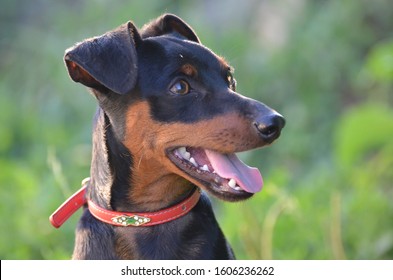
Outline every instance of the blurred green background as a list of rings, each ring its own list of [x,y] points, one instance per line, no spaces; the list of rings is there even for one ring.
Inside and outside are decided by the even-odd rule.
[[[80,181],[88,176],[91,153],[91,121],[97,104],[86,89],[70,80],[62,60],[65,49],[88,37],[101,34],[131,19],[139,26],[165,12],[175,13],[188,22],[195,30],[204,44],[226,58],[236,69],[235,75],[238,82],[238,91],[261,101],[276,109],[286,117],[287,123],[281,137],[273,146],[241,155],[246,162],[259,167],[266,181],[263,191],[247,202],[233,204],[214,201],[218,220],[240,259],[393,259],[393,4],[391,0],[349,0],[313,1],[309,0],[223,1],[114,1],[96,0],[88,1],[2,0],[0,12],[0,220],[2,224],[0,234],[0,259],[69,259],[72,253],[75,227],[81,212],[76,213],[60,230],[52,229],[47,217],[80,186]]]

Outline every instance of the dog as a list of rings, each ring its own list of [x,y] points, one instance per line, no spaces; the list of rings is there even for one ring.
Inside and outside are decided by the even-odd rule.
[[[232,67],[222,58],[203,45],[191,27],[179,17],[166,13],[139,29],[130,21],[101,36],[85,40],[66,50],[64,59],[71,79],[88,87],[99,103],[94,120],[92,158],[90,178],[83,183],[83,188],[61,207],[51,218],[51,222],[57,227],[83,204],[84,210],[77,227],[73,259],[235,259],[234,254],[217,222],[207,193],[225,201],[239,201],[247,199],[262,189],[263,181],[258,170],[245,164],[234,154],[271,144],[279,135],[286,122],[281,115],[264,104],[237,93]],[[62,222],[57,221],[62,211]]]

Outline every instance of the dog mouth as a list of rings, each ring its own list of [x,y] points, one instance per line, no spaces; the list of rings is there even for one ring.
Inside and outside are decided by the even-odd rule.
[[[236,154],[224,154],[214,151],[202,148],[186,147],[179,147],[168,151],[168,157],[180,170],[199,182],[206,189],[214,195],[225,200],[238,200],[248,198],[257,192],[261,191],[263,184],[262,176],[257,168],[247,166],[238,158]]]

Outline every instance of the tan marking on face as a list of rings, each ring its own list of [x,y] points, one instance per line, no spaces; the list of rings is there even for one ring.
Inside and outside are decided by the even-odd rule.
[[[230,113],[194,123],[163,123],[153,120],[150,115],[150,108],[147,102],[139,102],[128,108],[126,119],[126,134],[123,143],[129,150],[133,156],[132,179],[133,188],[130,199],[146,203],[162,203],[163,198],[168,198],[168,202],[173,201],[173,197],[168,197],[169,192],[176,196],[184,192],[186,186],[190,187],[190,181],[198,186],[200,183],[179,170],[166,156],[166,149],[183,146],[198,147],[217,151],[223,153],[233,153],[248,150],[263,145],[252,125],[251,121],[244,118],[235,113]]]
[[[198,72],[196,68],[190,64],[185,64],[181,67],[180,72],[181,72],[186,75],[191,77],[195,77],[194,78],[198,76]]]

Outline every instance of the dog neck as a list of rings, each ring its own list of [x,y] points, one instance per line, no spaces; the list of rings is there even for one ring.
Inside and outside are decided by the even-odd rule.
[[[136,163],[133,155],[130,152],[118,139],[114,132],[116,129],[108,116],[100,107],[95,117],[93,133],[93,146],[91,170],[91,186],[88,190],[87,197],[103,208],[119,211],[139,212],[156,211],[172,206],[185,198],[190,194],[194,187],[191,183],[179,176],[165,171],[160,168],[159,163],[149,159],[140,159]],[[156,170],[161,170],[158,174]]]

